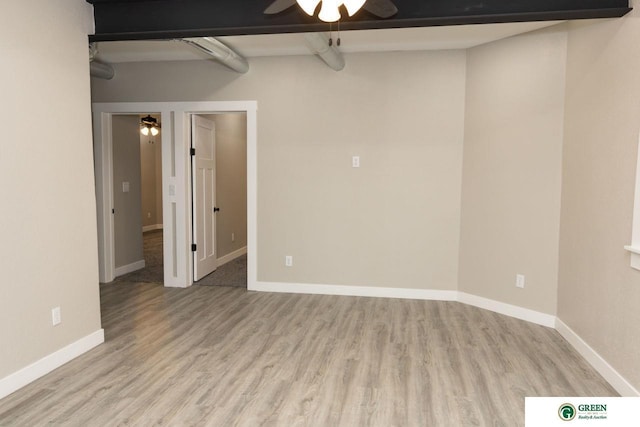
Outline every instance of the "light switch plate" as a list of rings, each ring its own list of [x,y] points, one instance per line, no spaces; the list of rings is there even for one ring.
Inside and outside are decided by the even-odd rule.
[[[61,323],[61,311],[60,307],[56,307],[52,309],[52,325],[55,326]]]

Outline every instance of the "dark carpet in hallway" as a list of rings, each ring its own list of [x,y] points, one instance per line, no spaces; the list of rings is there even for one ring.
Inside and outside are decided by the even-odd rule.
[[[153,230],[143,234],[144,248],[145,268],[132,272],[116,278],[115,282],[146,283],[150,283],[163,284],[163,230]],[[194,284],[206,286],[222,286],[243,288],[247,288],[247,256],[244,255],[217,268],[217,270],[203,278]]]

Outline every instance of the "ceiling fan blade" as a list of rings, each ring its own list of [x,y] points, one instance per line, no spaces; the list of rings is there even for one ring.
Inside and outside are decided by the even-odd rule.
[[[389,18],[395,15],[398,11],[398,10],[394,3],[390,0],[369,0],[363,5],[363,9],[378,17],[383,18]]]
[[[264,10],[264,14],[276,14],[281,12],[295,5],[297,0],[275,0],[271,5]]]

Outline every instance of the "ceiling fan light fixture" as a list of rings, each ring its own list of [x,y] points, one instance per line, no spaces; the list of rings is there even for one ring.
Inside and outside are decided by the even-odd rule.
[[[321,0],[296,0],[298,4],[304,11],[306,13],[310,16],[313,16],[314,12]]]
[[[142,135],[147,136],[151,135],[156,137],[159,133],[160,124],[158,124],[157,119],[149,115],[148,115],[140,120],[140,131]]]
[[[322,0],[322,4],[321,9],[318,15],[319,19],[325,22],[335,22],[341,19],[341,15],[338,7],[342,4],[342,1],[336,0]]]
[[[321,9],[318,15],[319,19],[325,22],[335,22],[341,19],[340,9],[341,4],[345,6],[348,12],[349,16],[352,16],[360,10],[366,1],[367,0],[295,0],[298,4],[309,16],[313,16],[318,5],[321,1]]]

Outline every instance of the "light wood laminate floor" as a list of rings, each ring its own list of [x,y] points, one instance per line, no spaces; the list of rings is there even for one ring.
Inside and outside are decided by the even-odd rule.
[[[194,286],[188,289],[170,289],[152,284],[114,283],[100,286],[106,343],[0,401],[0,425],[19,426],[63,425],[76,426],[325,426],[523,426],[525,396],[616,396],[615,391],[565,342],[556,331],[459,303],[330,296],[255,293],[236,288]]]

